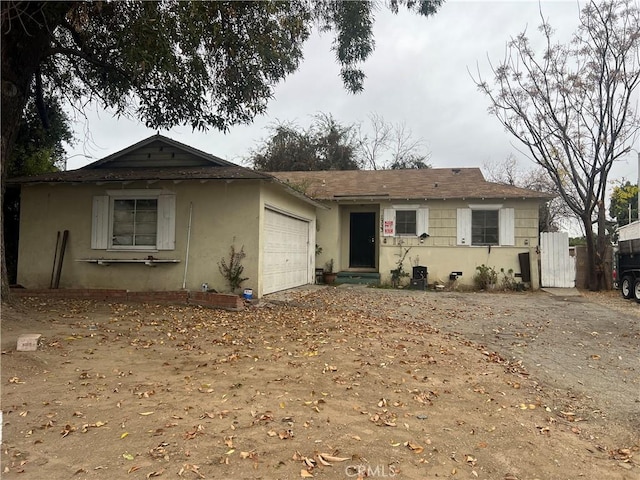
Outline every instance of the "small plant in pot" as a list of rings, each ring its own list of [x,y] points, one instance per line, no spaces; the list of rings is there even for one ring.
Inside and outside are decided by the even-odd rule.
[[[334,266],[334,262],[333,258],[331,259],[325,263],[325,266],[323,272],[323,280],[325,284],[332,284],[335,282],[337,275],[333,270]]]

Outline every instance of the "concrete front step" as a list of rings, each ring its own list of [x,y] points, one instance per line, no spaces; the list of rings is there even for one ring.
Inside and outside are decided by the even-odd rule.
[[[371,284],[376,285],[380,283],[380,274],[377,272],[339,272],[336,279],[336,283],[347,284]]]

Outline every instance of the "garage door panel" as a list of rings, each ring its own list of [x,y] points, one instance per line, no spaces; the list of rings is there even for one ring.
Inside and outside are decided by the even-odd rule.
[[[309,253],[309,222],[292,217],[266,208],[265,212],[264,233],[263,290],[265,294],[302,285],[308,283]]]

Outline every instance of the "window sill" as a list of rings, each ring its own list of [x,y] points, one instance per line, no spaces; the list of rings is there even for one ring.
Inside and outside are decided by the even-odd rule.
[[[96,264],[100,266],[108,266],[112,264],[143,264],[150,267],[154,267],[159,264],[165,264],[178,263],[181,261],[177,259],[157,259],[153,258],[137,259],[109,259],[101,258],[99,259],[77,259],[76,261],[80,262],[91,263]]]

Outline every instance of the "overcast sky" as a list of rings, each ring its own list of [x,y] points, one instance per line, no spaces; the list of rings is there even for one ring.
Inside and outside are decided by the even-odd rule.
[[[363,67],[367,77],[364,92],[354,95],[344,90],[331,48],[330,34],[314,35],[307,43],[301,68],[277,87],[266,115],[257,118],[251,126],[235,126],[226,135],[216,131],[192,132],[190,128],[177,128],[159,133],[240,165],[268,134],[267,126],[277,121],[293,121],[306,128],[316,113],[329,113],[341,124],[367,123],[367,116],[374,112],[390,123],[404,123],[416,139],[424,140],[432,167],[482,167],[485,163],[502,161],[513,153],[525,169],[533,166],[518,150],[519,146],[487,112],[488,101],[477,89],[468,71],[476,73],[478,66],[489,80],[488,58],[496,63],[504,57],[506,41],[526,29],[533,39],[539,38],[540,8],[561,37],[567,38],[577,27],[580,4],[577,0],[535,1],[468,1],[448,0],[434,17],[426,18],[404,12],[394,15],[384,9],[378,11],[374,31],[377,48]],[[76,126],[77,145],[69,150],[68,169],[77,168],[118,151],[155,133],[135,120],[115,119],[108,113],[94,107],[86,109],[87,119],[78,119]],[[636,153],[615,167],[610,179],[625,177],[635,182],[637,175]]]

